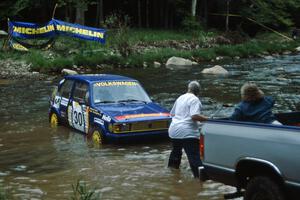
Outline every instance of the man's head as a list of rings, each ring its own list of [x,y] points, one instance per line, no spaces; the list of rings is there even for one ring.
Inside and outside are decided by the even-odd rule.
[[[264,95],[264,94],[258,87],[255,83],[246,82],[241,88],[241,96],[242,100],[249,101],[255,101],[261,99]]]
[[[198,81],[191,81],[188,85],[188,92],[190,92],[196,95],[198,95],[200,92],[200,85]]]

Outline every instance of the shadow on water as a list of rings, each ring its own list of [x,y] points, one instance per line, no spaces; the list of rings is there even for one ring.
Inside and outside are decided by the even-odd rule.
[[[71,185],[76,183],[78,179],[85,181],[89,188],[95,188],[96,193],[100,195],[101,199],[194,199],[222,199],[222,194],[230,192],[235,189],[219,183],[211,182],[201,184],[193,178],[186,157],[183,157],[180,170],[171,170],[166,167],[171,145],[168,140],[161,141],[126,144],[110,144],[97,147],[91,145],[84,135],[65,127],[50,130],[48,120],[48,98],[52,86],[58,83],[58,79],[50,81],[14,80],[0,80],[0,128],[0,183],[8,187],[15,199],[68,199],[73,192]],[[299,110],[300,98],[300,55],[285,56],[270,60],[261,59],[245,60],[223,63],[223,65],[230,73],[226,76],[210,76],[201,74],[201,70],[212,65],[202,65],[182,70],[154,69],[103,70],[96,73],[109,73],[125,75],[138,79],[142,84],[153,100],[170,110],[177,96],[186,91],[186,84],[192,80],[197,80],[201,83],[202,89],[200,97],[203,104],[203,113],[209,116],[216,112],[224,103],[235,104],[240,100],[239,90],[244,81],[256,81],[265,93],[274,97],[276,101],[275,112],[282,112]],[[216,115],[222,117],[230,115],[234,108],[229,107],[220,110]]]

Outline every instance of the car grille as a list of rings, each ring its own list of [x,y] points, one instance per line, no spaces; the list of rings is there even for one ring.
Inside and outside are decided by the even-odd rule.
[[[131,126],[131,131],[149,131],[154,130],[167,129],[169,125],[169,122],[165,120],[163,121],[158,121],[146,122],[142,122],[132,123]]]
[[[167,130],[169,126],[170,122],[171,121],[165,120],[162,120],[158,121],[150,121],[136,122],[124,125],[119,128],[116,127],[120,127],[121,124],[115,124],[114,127],[114,133],[118,133],[120,134],[124,133],[137,132],[156,131],[161,130]],[[125,131],[122,127],[126,127],[126,129]]]

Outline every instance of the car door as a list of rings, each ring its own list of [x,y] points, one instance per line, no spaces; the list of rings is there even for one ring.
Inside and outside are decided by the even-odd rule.
[[[89,104],[89,88],[87,83],[81,82],[77,81],[79,82],[76,82],[69,106],[68,107],[68,121],[70,125],[71,126],[76,129],[83,132],[87,133],[88,132],[89,124],[88,114]]]
[[[67,120],[67,113],[66,115],[68,105],[70,100],[72,90],[74,83],[74,81],[72,80],[67,80],[63,79],[57,93],[56,94],[54,98],[54,100],[53,107],[57,109],[60,115],[60,118],[63,120]]]

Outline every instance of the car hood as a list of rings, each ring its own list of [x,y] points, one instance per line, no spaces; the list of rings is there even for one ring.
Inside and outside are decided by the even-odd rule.
[[[170,118],[170,116],[169,111],[168,111],[164,108],[156,104],[151,102],[152,103],[142,104],[136,103],[114,104],[106,104],[97,106],[97,109],[114,119],[116,121],[120,122],[127,121],[125,122],[135,121],[152,120],[157,119],[161,119]]]

